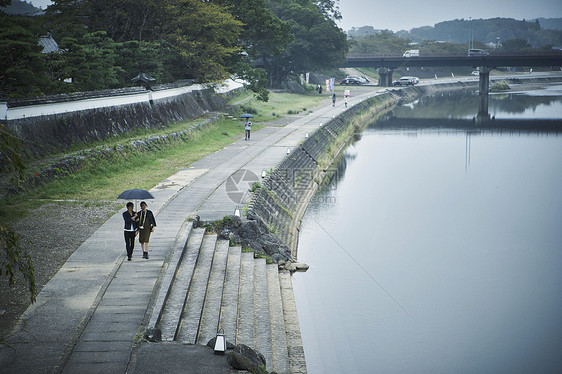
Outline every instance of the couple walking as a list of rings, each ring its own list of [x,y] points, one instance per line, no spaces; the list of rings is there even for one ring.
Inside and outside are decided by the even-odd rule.
[[[123,214],[124,222],[124,234],[128,261],[131,261],[135,238],[138,234],[142,250],[144,259],[148,259],[148,248],[150,235],[154,230],[156,226],[156,222],[152,211],[148,210],[146,202],[142,201],[140,204],[141,210],[138,212],[134,212],[134,206],[132,202],[128,202],[126,205],[127,209]]]

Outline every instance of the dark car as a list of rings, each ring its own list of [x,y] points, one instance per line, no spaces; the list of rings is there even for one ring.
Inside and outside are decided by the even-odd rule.
[[[362,85],[363,83],[360,79],[353,77],[347,77],[340,82],[340,84],[345,85]]]

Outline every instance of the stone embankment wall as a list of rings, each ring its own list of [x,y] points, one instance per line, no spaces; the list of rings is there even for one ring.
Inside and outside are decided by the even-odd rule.
[[[301,145],[297,147],[263,180],[261,188],[256,191],[249,205],[247,218],[257,220],[280,238],[283,243],[289,247],[292,257],[296,259],[296,255],[300,225],[308,204],[325,178],[333,173],[328,168],[353,135],[369,123],[369,119],[386,110],[402,100],[411,100],[422,95],[429,95],[444,91],[479,87],[477,82],[456,82],[436,85],[418,86],[399,89],[391,89],[385,93],[378,95],[350,108],[311,134]]]
[[[296,251],[298,240],[298,233],[301,221],[309,202],[321,184],[333,160],[340,152],[357,130],[354,123],[353,118],[360,115],[372,117],[377,113],[395,104],[397,98],[388,92],[374,97],[350,108],[314,132],[299,146],[292,150],[290,154],[280,163],[274,171],[267,176],[249,204],[247,216],[261,221],[269,230],[275,234],[290,248],[292,257],[296,259]]]
[[[7,121],[6,126],[14,135],[25,141],[23,154],[26,159],[32,159],[66,151],[75,144],[86,144],[106,139],[139,129],[161,128],[170,123],[196,118],[206,113],[223,109],[226,103],[228,95],[217,95],[213,89],[204,89],[172,97],[145,102],[125,105],[107,107],[49,115],[11,120]]]

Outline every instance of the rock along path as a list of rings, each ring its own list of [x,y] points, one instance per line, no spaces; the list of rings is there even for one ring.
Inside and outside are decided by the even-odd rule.
[[[187,224],[187,218],[198,214],[203,220],[217,220],[243,206],[239,199],[244,198],[254,174],[259,177],[263,171],[274,167],[287,155],[287,150],[297,146],[304,136],[343,111],[343,100],[339,100],[334,108],[328,99],[307,115],[294,117],[294,121],[283,127],[272,126],[253,132],[251,140],[240,139],[225,148],[194,163],[163,181],[151,190],[156,199],[148,201],[149,207],[155,214],[158,225],[150,240],[150,260],[142,260],[140,246],[136,244],[133,262],[126,261],[123,239],[121,211],[114,215],[80,246],[38,295],[37,302],[29,307],[12,335],[0,343],[0,373],[123,373],[178,372],[187,373],[230,372],[224,359],[210,354],[208,348],[196,345],[176,353],[176,347],[164,342],[135,350],[135,344],[142,336],[142,328],[150,316],[153,291],[157,285],[168,254],[182,242],[182,230]],[[360,93],[351,98],[349,106],[375,95],[377,88],[362,88]],[[228,178],[234,174],[244,178]]]

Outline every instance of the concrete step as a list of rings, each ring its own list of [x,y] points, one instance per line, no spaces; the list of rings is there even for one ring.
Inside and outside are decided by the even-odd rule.
[[[180,323],[176,340],[183,342],[185,344],[195,344],[197,337],[207,290],[207,288],[217,240],[217,235],[205,235],[195,269],[193,275]]]
[[[236,344],[236,332],[238,309],[238,303],[240,276],[241,247],[239,246],[229,248],[226,272],[226,276],[222,299],[221,307],[219,328],[223,328],[227,341]]]
[[[291,374],[307,374],[306,364],[303,347],[295,301],[292,285],[291,276],[289,271],[283,270],[279,274],[281,294],[283,305],[283,313],[285,321],[285,325],[289,358],[289,368]]]
[[[179,265],[183,257],[189,236],[193,228],[193,222],[185,222],[179,232],[177,238],[175,245],[171,253],[170,261],[164,264],[164,274],[162,282],[159,287],[155,302],[155,306],[148,327],[153,328],[159,325],[166,302],[167,301],[172,287],[173,281],[176,276]]]
[[[254,347],[254,262],[254,252],[244,252],[241,254],[240,275],[239,297],[238,306],[238,312],[236,336],[236,344],[244,344],[250,347]]]
[[[229,240],[218,240],[216,246],[211,271],[207,288],[207,294],[205,300],[201,322],[197,339],[197,344],[206,345],[209,340],[216,336],[219,324],[221,306],[223,295],[223,290],[225,282],[229,244]]]
[[[267,278],[269,302],[270,326],[271,331],[272,369],[267,369],[281,374],[290,373],[287,339],[281,294],[278,265],[276,264],[267,264]]]
[[[268,292],[268,283],[265,258],[259,258],[254,260],[254,343],[253,347],[265,357],[268,372],[272,370],[272,346],[270,324],[269,299]]]
[[[162,340],[167,341],[174,341],[177,334],[180,318],[184,307],[186,296],[188,292],[196,263],[198,258],[205,231],[204,229],[193,229],[189,237],[182,259],[178,266],[176,274],[171,286],[167,300],[163,309],[159,324],[160,329],[162,333]]]

